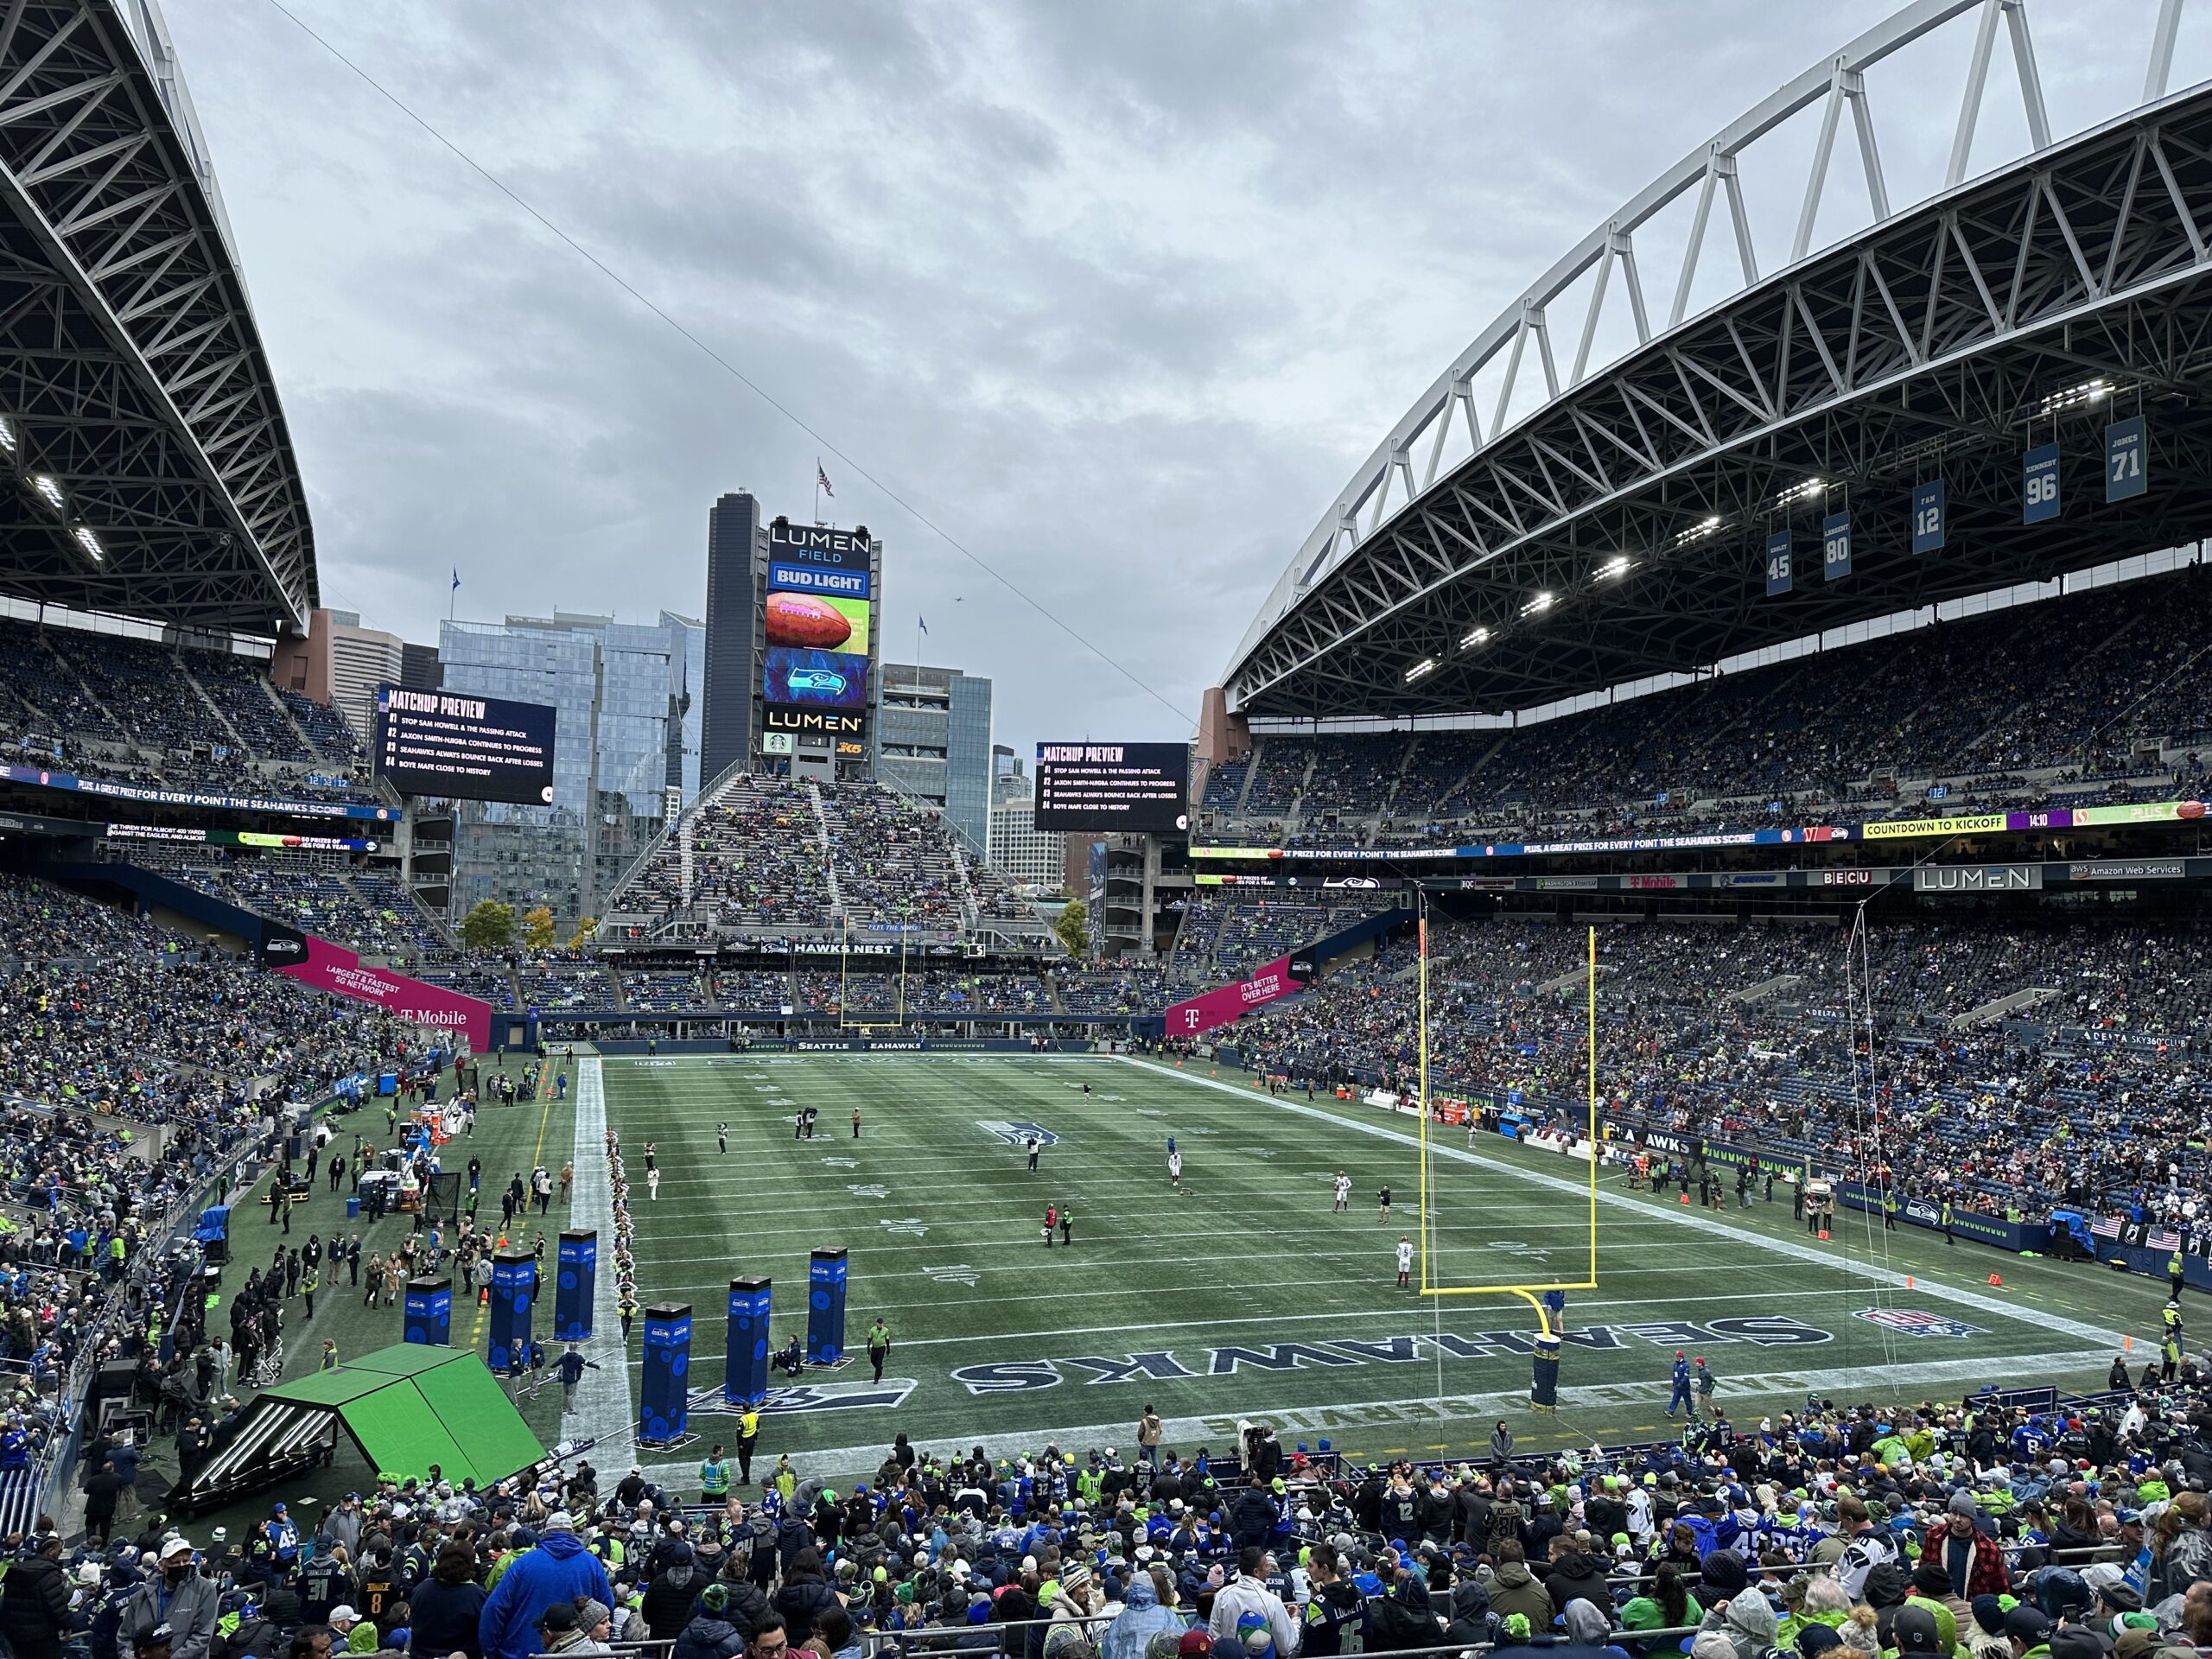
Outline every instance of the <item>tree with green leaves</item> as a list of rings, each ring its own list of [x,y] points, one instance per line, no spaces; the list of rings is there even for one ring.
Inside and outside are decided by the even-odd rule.
[[[463,918],[458,931],[462,944],[473,951],[489,954],[505,950],[512,946],[515,934],[517,917],[513,906],[487,898],[476,903]]]
[[[1087,905],[1082,898],[1070,899],[1054,923],[1054,931],[1071,957],[1079,958],[1086,954],[1089,944]]]

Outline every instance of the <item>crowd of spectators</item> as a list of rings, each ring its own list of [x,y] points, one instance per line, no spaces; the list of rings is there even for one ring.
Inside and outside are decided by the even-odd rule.
[[[1951,1196],[1990,1211],[2046,1209],[2052,1201],[2142,1204],[2162,1217],[2212,1187],[2205,1138],[2204,1055],[2212,1039],[2212,1003],[2196,970],[2202,936],[2192,926],[1977,918],[1877,924],[1868,931],[1863,963],[1834,929],[1756,925],[1637,925],[1599,930],[1598,1089],[1605,1110],[1651,1124],[1770,1147],[1780,1158],[1834,1160],[1850,1175],[1891,1174],[1908,1194]],[[1432,1090],[1499,1099],[1516,1090],[1531,1112],[1580,1113],[1586,1059],[1586,933],[1547,921],[1492,920],[1436,930],[1432,941],[1428,1029]],[[1419,1046],[1411,944],[1402,937],[1373,959],[1332,974],[1300,998],[1248,1017],[1233,1039],[1255,1065],[1295,1077],[1395,1086],[1414,1077]],[[1871,1068],[1861,1039],[1870,1008],[1876,1039]],[[2024,991],[2040,994],[2001,1017],[1997,1007]]]
[[[951,832],[939,816],[925,812],[887,786],[847,784],[821,791],[830,852],[844,918],[853,925],[893,925],[948,932],[960,929],[966,919],[963,875],[950,844]]]
[[[843,928],[950,934],[990,921],[1043,927],[1033,910],[999,871],[962,850],[946,821],[887,786],[861,783],[800,786],[779,779],[735,779],[655,848],[608,902],[610,912],[666,918],[685,915],[760,935],[799,936]]]
[[[381,1014],[342,1003],[68,891],[12,874],[0,874],[0,1074],[14,1094],[41,1102],[88,1105],[131,1116],[181,1122],[240,1109],[250,1095],[286,1100],[314,1097],[329,1079],[370,1065],[397,1039],[397,1030]]]
[[[412,1035],[378,1010],[341,1003],[86,897],[16,874],[0,874],[0,1501],[10,1516],[69,1437],[94,1362],[140,1361],[180,1294],[178,1259],[157,1252],[240,1158],[268,1140],[276,1107],[326,1099],[336,1080],[404,1063]]]
[[[107,843],[107,856],[168,876],[258,915],[285,922],[365,955],[404,965],[448,948],[442,931],[391,870],[363,868],[344,854],[239,852],[217,846],[120,838]]]
[[[2199,669],[2207,650],[2196,620],[2212,597],[2212,570],[2198,567],[1975,616],[1721,677],[1516,729],[1310,735],[1262,734],[1249,763],[1215,769],[1202,797],[1203,837],[1227,844],[1414,846],[1442,841],[1693,833],[1848,818],[2196,797],[2204,789],[2212,709]],[[1945,791],[1933,803],[1920,785],[1931,779]]]
[[[372,800],[365,756],[350,727],[334,710],[270,683],[265,661],[216,651],[177,648],[130,636],[0,621],[0,753],[112,781],[260,798]]]
[[[843,1491],[781,1459],[755,1485],[715,1447],[702,1447],[695,1491],[635,1469],[609,1479],[582,1457],[492,1486],[392,1477],[296,1520],[283,1503],[239,1535],[192,1536],[152,1515],[114,1547],[35,1533],[10,1573],[0,1618],[19,1654],[55,1652],[71,1637],[128,1659],[212,1653],[378,1654],[499,1659],[608,1653],[617,1643],[671,1649],[676,1659],[848,1659],[944,1650],[1029,1659],[1293,1659],[1363,1651],[1491,1652],[1526,1659],[1815,1659],[1889,1655],[1963,1659],[2193,1659],[2212,1643],[2212,1402],[2193,1357],[2171,1381],[2133,1381],[2118,1360],[2111,1393],[2036,1409],[1995,1396],[1839,1405],[1814,1395],[1798,1410],[1739,1427],[1717,1414],[1674,1440],[1526,1456],[1504,1430],[1449,1459],[1355,1465],[1243,1421],[1226,1445],[1175,1447],[1149,1412],[1131,1435],[1136,1452],[1044,1446],[1018,1457],[893,1441],[874,1473]]]
[[[691,817],[690,882],[685,886],[681,833],[667,837],[611,905],[611,908],[665,914],[696,906],[707,911],[721,925],[756,929],[813,930],[830,925],[832,906],[822,851],[820,823],[806,791],[779,779],[741,780]]]

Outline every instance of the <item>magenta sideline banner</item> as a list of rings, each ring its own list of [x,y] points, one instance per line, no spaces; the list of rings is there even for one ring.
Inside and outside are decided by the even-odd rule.
[[[1292,957],[1285,956],[1262,966],[1247,980],[1217,988],[1172,1006],[1165,1012],[1165,1033],[1169,1036],[1191,1036],[1234,1021],[1244,1013],[1303,989],[1303,982],[1291,976]]]
[[[308,935],[305,962],[271,964],[275,970],[307,986],[346,999],[373,1004],[412,1024],[440,1028],[465,1035],[474,1052],[490,1051],[492,1007],[484,1001],[388,970],[361,966],[356,952],[315,936]]]

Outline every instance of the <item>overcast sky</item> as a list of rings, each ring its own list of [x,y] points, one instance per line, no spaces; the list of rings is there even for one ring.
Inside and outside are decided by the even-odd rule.
[[[313,504],[324,601],[416,639],[434,640],[456,566],[461,613],[702,610],[706,512],[718,492],[748,486],[775,512],[808,516],[817,452],[836,487],[833,518],[886,541],[885,648],[904,657],[925,617],[925,657],[995,678],[998,740],[1179,738],[1282,565],[1403,407],[1522,287],[1667,163],[1891,9],[1886,3],[1198,5],[1182,0],[1019,4],[289,0],[331,43],[836,447],[849,466],[552,237],[264,0],[168,0],[168,19],[208,137]],[[2154,0],[2037,0],[2034,27],[2055,128],[2063,134],[2122,108],[2139,89]],[[1972,20],[1919,46],[1869,86],[1895,201],[1924,194],[1948,147]],[[1802,118],[1746,169],[1764,264],[1777,264],[1796,216],[1812,124]],[[859,474],[867,470],[1158,692],[1166,707],[1084,651]],[[2016,83],[1999,63],[1975,153],[1993,165],[2024,130]],[[1822,241],[1865,210],[1856,159],[1845,152],[1827,190]],[[1657,233],[1637,247],[1653,307],[1663,311],[1679,257]],[[2184,29],[2177,86],[2212,73],[2202,16]],[[1732,253],[1713,242],[1700,272],[1723,281]],[[1553,323],[1570,356],[1580,313]]]

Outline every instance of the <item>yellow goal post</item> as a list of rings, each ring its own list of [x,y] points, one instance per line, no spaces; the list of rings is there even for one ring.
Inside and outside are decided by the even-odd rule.
[[[1431,1134],[1435,1115],[1430,1090],[1430,930],[1427,890],[1417,887],[1418,1084],[1420,1131],[1420,1294],[1427,1297],[1517,1296],[1535,1308],[1543,1335],[1553,1335],[1549,1313],[1541,1300],[1542,1292],[1591,1290],[1598,1287],[1597,1253],[1598,1172],[1600,1153],[1598,1128],[1596,995],[1596,930],[1593,925],[1587,931],[1586,961],[1586,1064],[1585,1130],[1588,1149],[1586,1267],[1582,1279],[1518,1283],[1444,1284],[1431,1272],[1435,1220],[1430,1200],[1433,1191]]]

